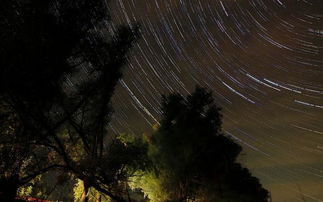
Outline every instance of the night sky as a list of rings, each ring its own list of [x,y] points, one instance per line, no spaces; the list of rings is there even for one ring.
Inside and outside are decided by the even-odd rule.
[[[271,193],[274,201],[302,201],[303,196],[307,201],[323,201],[323,1],[305,0],[130,0],[112,0],[113,22],[120,23],[140,22],[143,36],[134,47],[123,77],[115,93],[114,102],[115,110],[112,127],[115,132],[124,132],[140,134],[150,130],[160,117],[159,111],[161,94],[176,92],[184,94],[191,92],[197,84],[211,89],[217,102],[222,108],[223,118],[223,133],[228,134],[244,147],[244,155],[241,156],[241,160]]]

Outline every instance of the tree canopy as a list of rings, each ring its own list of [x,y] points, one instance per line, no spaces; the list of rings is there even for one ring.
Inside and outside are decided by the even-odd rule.
[[[108,138],[107,126],[112,112],[110,102],[115,86],[122,75],[122,67],[126,63],[129,50],[139,33],[137,25],[127,26],[111,26],[107,2],[103,0],[51,0],[47,1],[37,0],[3,0],[0,10],[2,32],[0,34],[0,78],[1,120],[7,123],[1,130],[1,157],[0,196],[8,200],[14,196],[18,187],[26,183],[41,173],[54,169],[61,169],[73,174],[77,178],[81,179],[89,187],[93,186],[116,200],[123,200],[119,196],[123,191],[122,182],[128,175],[127,169],[132,166],[137,166],[136,161],[141,158],[141,152],[133,152],[140,149],[130,144],[126,145],[112,137]]]
[[[267,201],[268,193],[261,185],[258,179],[252,176],[247,168],[243,168],[241,164],[237,162],[237,157],[241,152],[242,148],[229,137],[222,134],[221,129],[221,118],[220,109],[215,105],[214,100],[210,92],[203,88],[198,87],[192,94],[185,97],[179,94],[173,94],[163,97],[162,108],[163,115],[159,126],[157,130],[152,136],[150,154],[156,168],[156,177],[160,182],[163,190],[163,194],[168,196],[168,200],[173,201],[185,201],[189,200],[198,201],[230,201],[234,202],[238,201],[253,202]]]

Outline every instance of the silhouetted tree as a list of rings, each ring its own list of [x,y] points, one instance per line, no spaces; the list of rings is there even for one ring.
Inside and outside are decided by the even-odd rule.
[[[163,114],[159,129],[153,134],[152,139],[151,155],[157,171],[157,177],[161,182],[164,192],[170,201],[185,201],[190,200],[203,201],[256,202],[267,201],[268,193],[265,189],[263,189],[257,178],[253,177],[247,169],[242,167],[237,161],[238,156],[242,150],[240,146],[228,137],[221,133],[221,116],[218,108],[214,103],[211,93],[207,92],[204,88],[196,88],[195,92],[185,98],[178,94],[172,94],[167,97],[163,96],[162,109]]]
[[[127,60],[127,54],[138,34],[138,26],[112,26],[109,20],[107,2],[103,0],[2,0],[0,10],[0,24],[1,28],[0,39],[0,96],[2,107],[1,116],[8,124],[1,131],[0,147],[1,157],[9,160],[2,163],[0,169],[0,199],[12,200],[18,187],[26,183],[38,175],[52,169],[61,169],[84,181],[85,189],[92,187],[108,195],[114,200],[123,201],[122,195],[124,191],[124,180],[128,177],[130,168],[141,167],[140,161],[145,152],[141,152],[141,148],[130,144],[126,145],[114,138],[105,139],[107,135],[107,126],[112,110],[110,102],[115,86],[122,75],[122,68]]]

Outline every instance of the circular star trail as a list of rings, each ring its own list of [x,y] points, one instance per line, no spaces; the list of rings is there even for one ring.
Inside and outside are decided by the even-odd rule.
[[[186,94],[192,91],[197,84],[211,89],[223,113],[223,133],[229,135],[244,147],[245,154],[241,159],[261,181],[264,186],[271,192],[274,201],[300,201],[304,198],[308,201],[323,201],[323,24],[323,2],[318,0],[170,0],[113,0],[111,4],[114,23],[131,23],[136,21],[141,24],[142,36],[134,48],[114,98],[115,115],[111,128],[117,133],[126,132],[140,134],[150,129],[160,118],[160,95],[175,92]]]

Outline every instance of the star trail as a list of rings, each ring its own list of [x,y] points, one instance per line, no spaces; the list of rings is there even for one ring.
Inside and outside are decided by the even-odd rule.
[[[111,128],[117,133],[125,132],[139,134],[149,131],[153,125],[157,123],[160,116],[160,95],[175,92],[186,94],[192,91],[197,84],[211,89],[214,96],[223,113],[223,132],[243,146],[245,155],[241,156],[241,161],[250,168],[254,175],[260,178],[262,184],[270,191],[274,201],[323,201],[323,44],[323,2],[318,0],[144,0],[113,0],[111,4],[113,21],[117,23],[126,23],[139,22],[141,26],[142,36],[132,51],[123,77],[117,89],[114,99],[115,111]]]

